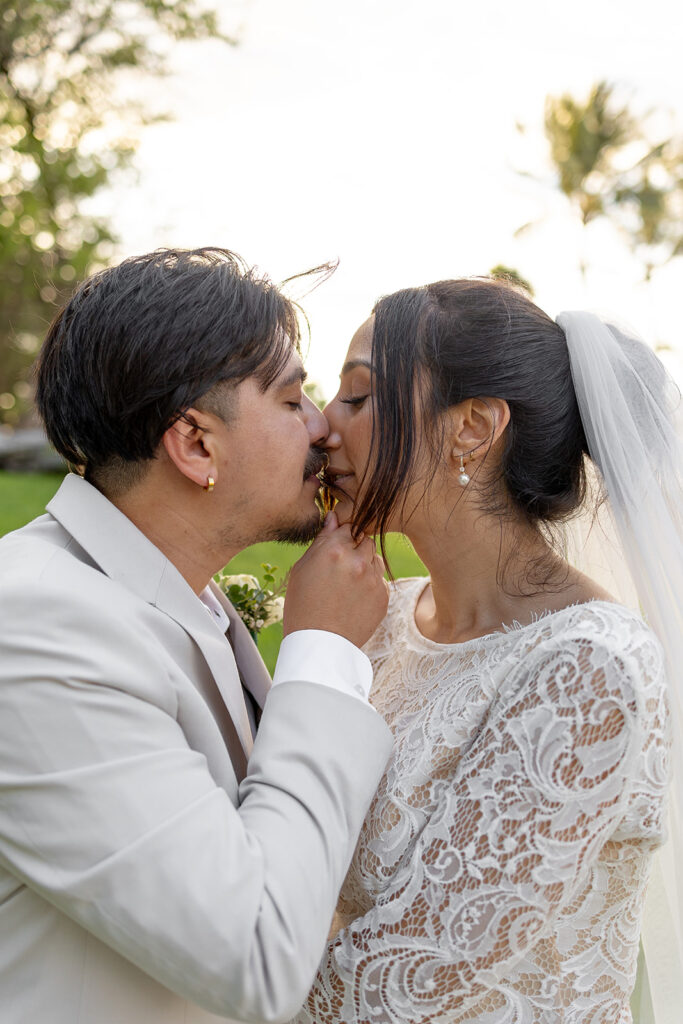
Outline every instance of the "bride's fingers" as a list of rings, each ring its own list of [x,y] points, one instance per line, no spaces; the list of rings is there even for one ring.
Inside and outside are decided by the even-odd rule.
[[[377,571],[379,575],[383,576],[385,572],[386,568],[384,561],[380,554],[375,551],[373,561],[375,570]]]
[[[363,554],[369,554],[371,547],[374,551],[374,543],[368,535],[363,534],[356,540],[356,549]]]
[[[368,557],[371,560],[376,552],[375,544],[373,539],[367,536],[364,542],[364,552]]]
[[[374,539],[364,534],[362,538],[357,545],[357,550],[363,557],[367,557],[370,566],[376,571],[379,576],[383,576],[385,572],[386,568],[384,561],[377,551]]]
[[[336,514],[332,509],[326,514],[323,525],[323,530],[331,531],[332,530],[336,530],[339,526],[338,518]]]

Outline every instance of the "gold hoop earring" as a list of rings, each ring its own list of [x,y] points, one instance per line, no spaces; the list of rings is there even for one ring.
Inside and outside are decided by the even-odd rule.
[[[212,476],[208,476],[206,484],[203,489],[209,493],[213,491],[215,485],[215,481]]]

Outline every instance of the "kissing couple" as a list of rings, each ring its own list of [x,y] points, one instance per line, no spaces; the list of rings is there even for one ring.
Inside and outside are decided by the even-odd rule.
[[[160,250],[103,271],[81,285],[51,325],[37,364],[37,404],[51,442],[73,468],[41,517],[0,541],[0,1001],[3,1024],[201,1024],[219,1020],[346,1024],[626,1024],[636,972],[642,912],[651,864],[666,835],[665,816],[673,734],[673,794],[680,793],[679,735],[682,619],[681,462],[671,411],[675,397],[663,367],[648,347],[590,313],[565,313],[554,321],[514,288],[493,279],[451,279],[382,297],[352,339],[336,395],[323,413],[304,395],[298,309],[278,288],[225,249]],[[246,629],[212,578],[240,549],[262,540],[313,541],[291,572],[284,612],[284,637],[272,682]],[[564,559],[559,529],[592,503],[607,502],[640,601],[642,617]],[[387,583],[380,551],[390,530],[408,536],[430,576]],[[317,502],[321,481],[337,504],[322,524]],[[675,815],[669,842],[681,853]],[[668,905],[676,927],[681,906]]]

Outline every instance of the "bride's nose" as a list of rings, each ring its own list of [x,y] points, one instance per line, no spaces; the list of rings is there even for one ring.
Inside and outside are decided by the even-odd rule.
[[[323,445],[325,449],[337,450],[341,445],[342,440],[337,418],[337,409],[338,403],[336,397],[323,408],[323,413],[328,423],[329,431]]]

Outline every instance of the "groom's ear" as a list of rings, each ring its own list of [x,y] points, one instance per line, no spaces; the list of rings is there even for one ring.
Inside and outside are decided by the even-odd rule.
[[[209,478],[217,479],[218,451],[218,444],[214,428],[216,417],[211,414],[190,407],[162,436],[162,444],[168,457],[178,470],[189,480],[204,488]]]
[[[475,452],[482,456],[496,445],[504,433],[510,419],[510,410],[508,404],[504,399],[489,397],[466,399],[449,410],[451,422],[450,435],[450,448],[463,453]]]

